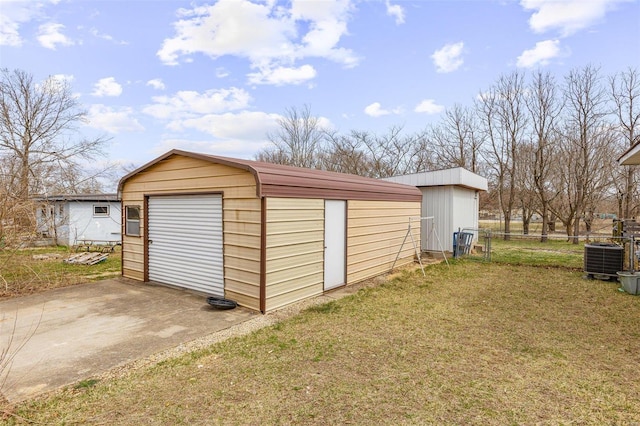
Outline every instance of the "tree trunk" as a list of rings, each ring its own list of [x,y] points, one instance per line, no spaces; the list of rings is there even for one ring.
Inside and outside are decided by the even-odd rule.
[[[541,242],[547,242],[548,240],[548,230],[549,226],[548,221],[548,211],[546,207],[547,206],[543,206],[542,211],[542,225],[541,238]]]
[[[581,218],[577,217],[574,222],[573,227],[573,234],[572,243],[574,244],[578,244],[579,235],[580,219]]]
[[[529,235],[530,217],[530,216],[525,208],[523,208],[522,211],[523,231],[524,236],[525,235]]]
[[[552,211],[549,216],[548,226],[549,228],[549,232],[556,232],[556,223],[557,217]]]
[[[631,218],[632,216],[633,194],[634,187],[633,182],[633,169],[629,165],[626,175],[626,185],[624,199],[624,218]]]
[[[511,216],[510,212],[504,214],[504,220],[505,218],[504,227],[504,240],[510,240],[510,232]]]

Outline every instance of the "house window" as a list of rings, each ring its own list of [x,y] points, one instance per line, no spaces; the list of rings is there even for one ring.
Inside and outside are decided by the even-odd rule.
[[[109,206],[107,205],[94,205],[93,208],[93,215],[96,216],[109,216]]]
[[[125,211],[125,235],[132,236],[140,236],[140,206],[126,206]]]

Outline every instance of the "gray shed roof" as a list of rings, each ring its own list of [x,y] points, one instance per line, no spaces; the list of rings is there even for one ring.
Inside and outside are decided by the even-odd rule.
[[[113,193],[105,193],[103,194],[70,194],[42,195],[34,196],[33,199],[35,201],[39,201],[43,202],[47,201],[51,202],[64,201],[75,201],[98,202],[116,202],[120,201],[117,194]]]
[[[263,162],[216,156],[179,150],[172,150],[123,177],[118,186],[118,192],[120,193],[126,180],[140,172],[172,156],[177,155],[194,158],[209,162],[247,170],[255,176],[257,185],[257,197],[321,198],[325,199],[403,201],[421,201],[421,193],[416,187],[386,181],[347,174],[288,166]]]
[[[384,180],[401,183],[418,187],[443,186],[459,186],[471,189],[486,191],[488,188],[488,183],[486,178],[460,167],[454,168],[424,172],[392,177]]]

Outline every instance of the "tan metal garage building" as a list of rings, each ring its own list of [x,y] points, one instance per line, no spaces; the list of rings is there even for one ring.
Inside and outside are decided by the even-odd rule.
[[[421,193],[416,187],[350,175],[172,150],[120,179],[118,191],[122,201],[123,221],[123,238],[122,273],[124,277],[172,285],[234,300],[243,306],[266,312],[340,286],[352,284],[389,271],[400,249],[408,228],[409,217],[420,217]],[[396,265],[405,265],[414,261],[413,246],[404,245]],[[413,226],[414,238],[418,238],[421,231]]]

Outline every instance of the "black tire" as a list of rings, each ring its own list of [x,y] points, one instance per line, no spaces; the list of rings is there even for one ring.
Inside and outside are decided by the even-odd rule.
[[[224,310],[233,309],[237,307],[237,302],[227,299],[216,297],[208,297],[207,300],[208,304],[217,309]]]

